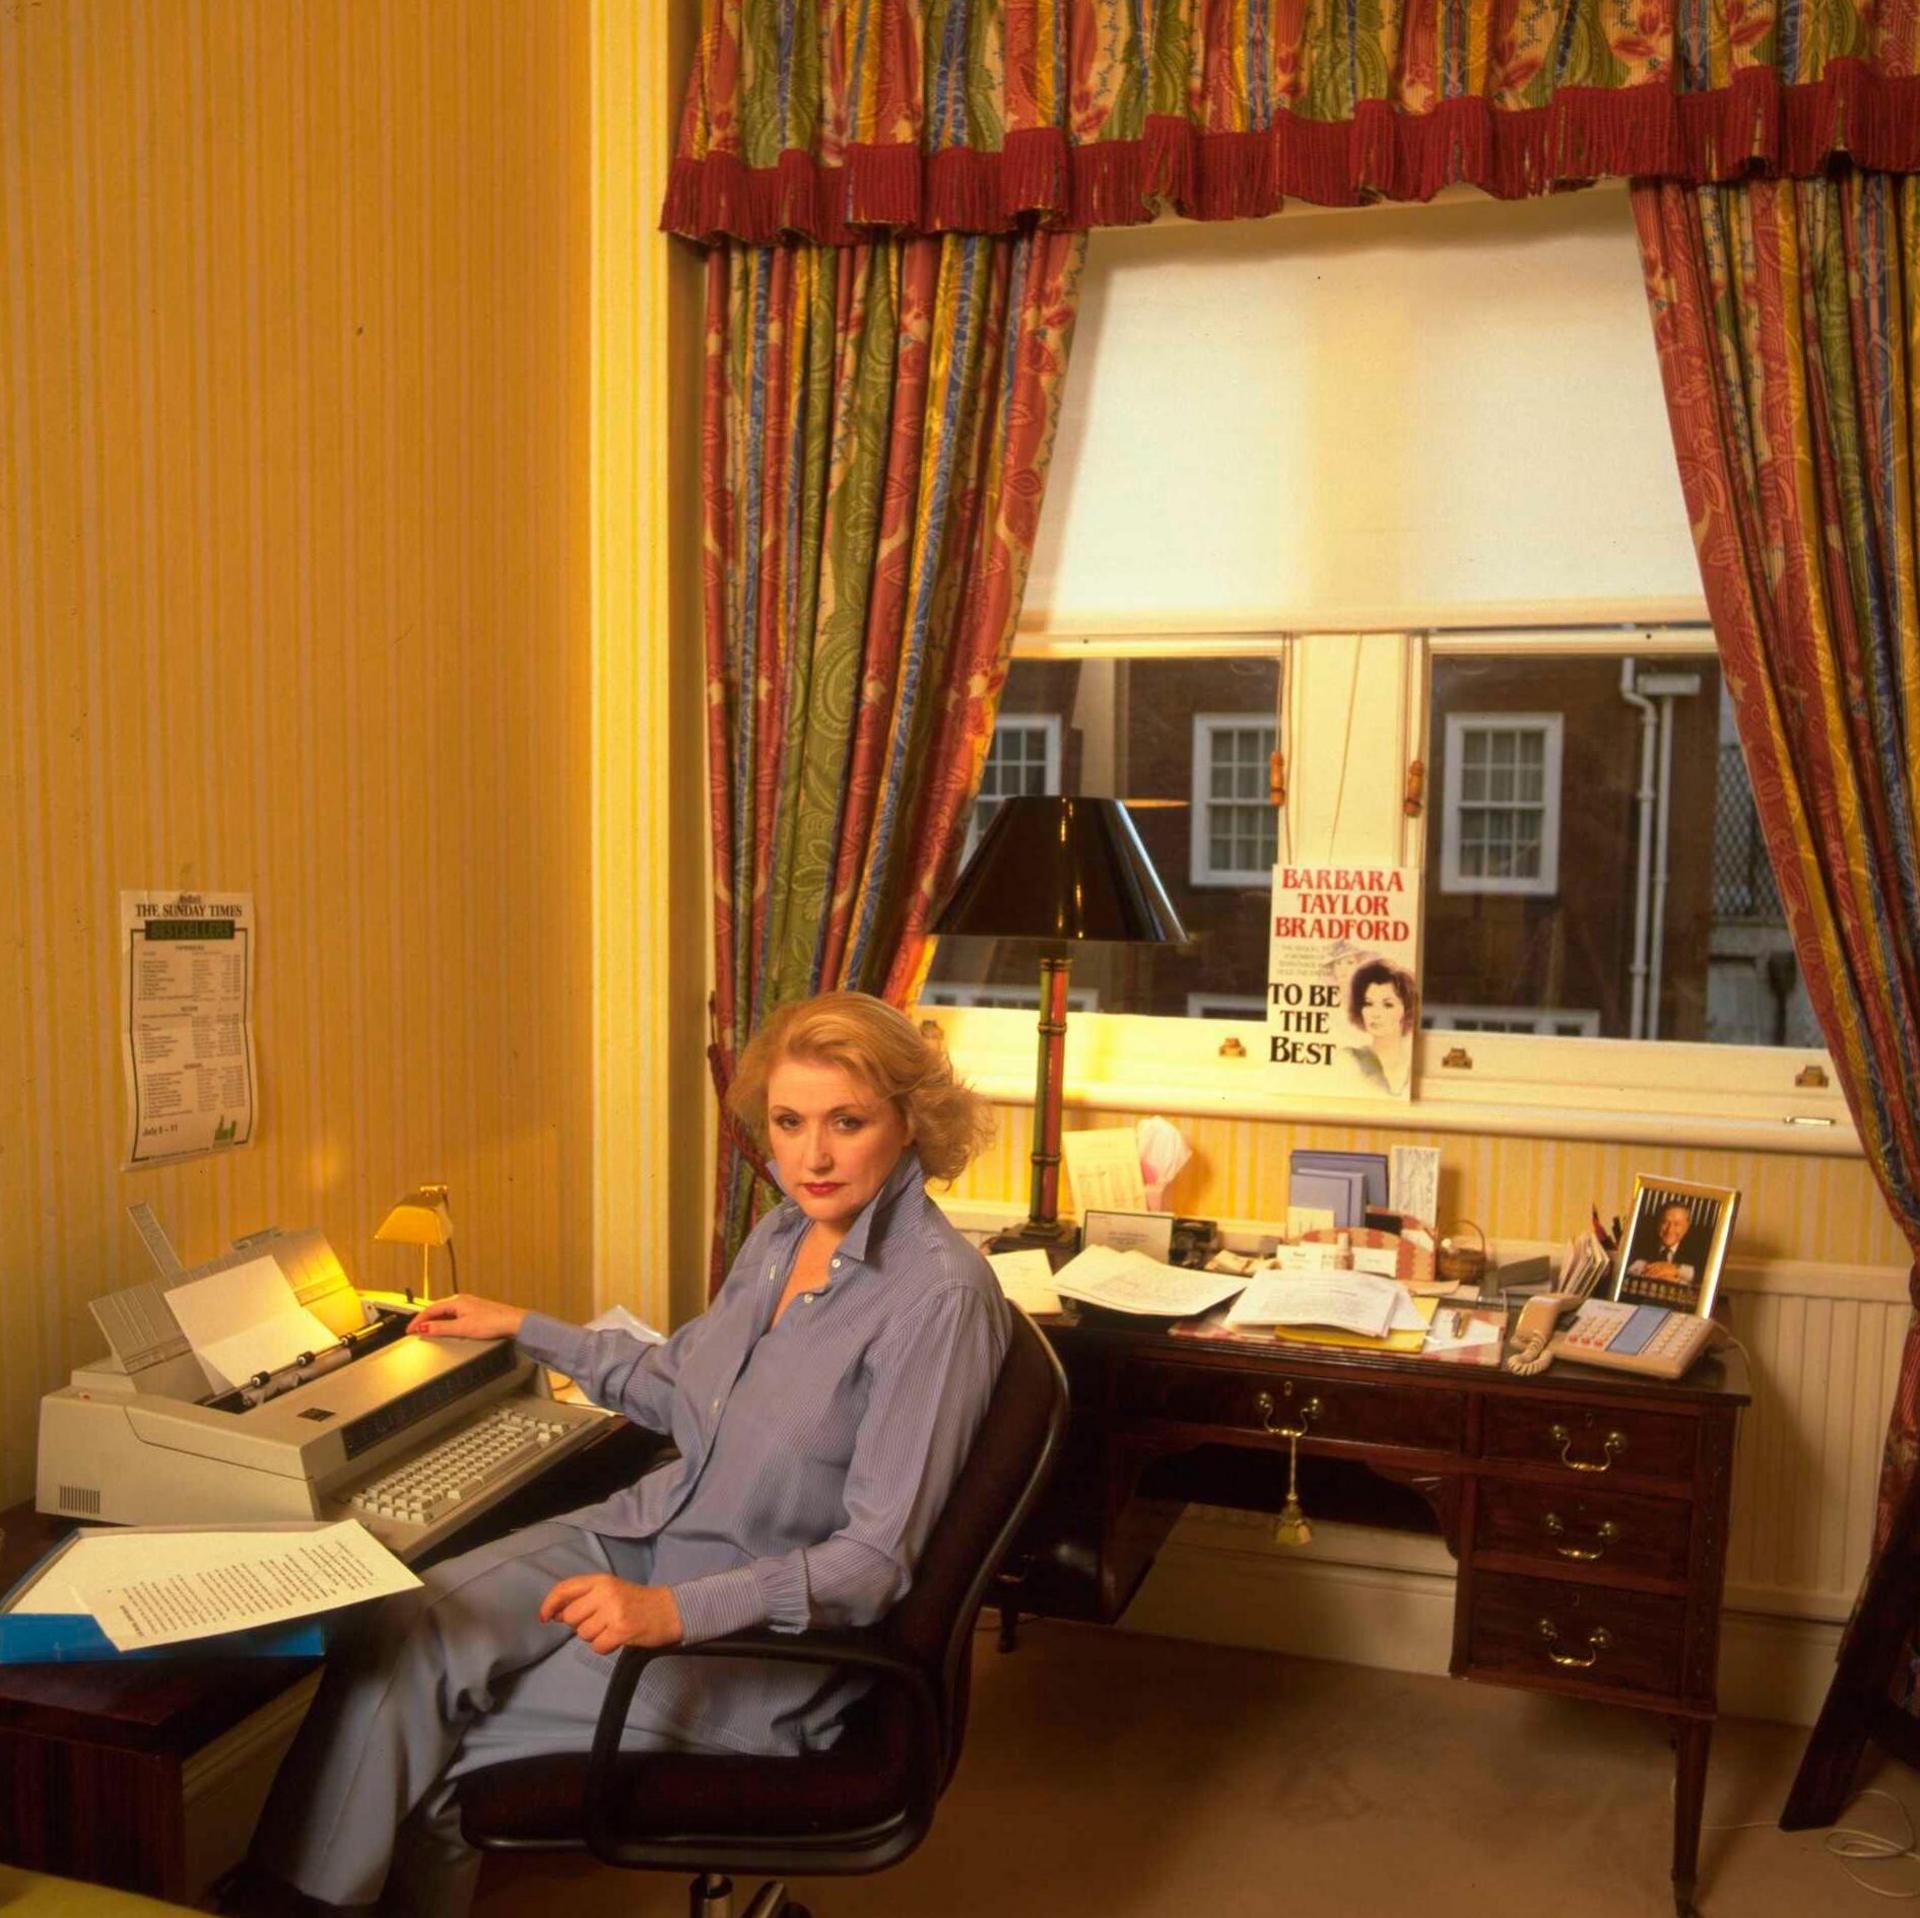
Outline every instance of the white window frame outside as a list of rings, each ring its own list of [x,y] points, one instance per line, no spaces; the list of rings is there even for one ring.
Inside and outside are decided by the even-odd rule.
[[[1558,861],[1561,815],[1561,774],[1565,717],[1560,713],[1450,712],[1445,716],[1445,765],[1440,886],[1447,893],[1552,896],[1558,892]],[[1469,730],[1493,733],[1540,733],[1544,740],[1540,871],[1534,875],[1515,877],[1462,873],[1460,866],[1461,814],[1465,803],[1461,789],[1464,736]],[[1530,802],[1504,802],[1509,810],[1519,811]],[[1491,803],[1475,802],[1476,807],[1493,810]]]
[[[1195,888],[1224,889],[1266,888],[1271,885],[1271,866],[1260,869],[1217,867],[1211,861],[1210,808],[1217,803],[1248,805],[1259,803],[1251,800],[1215,801],[1211,791],[1214,742],[1219,734],[1230,731],[1261,731],[1278,734],[1273,716],[1257,712],[1195,714],[1193,719],[1192,786],[1189,884]]]
[[[1004,732],[1017,729],[1043,732],[1045,740],[1042,792],[1056,796],[1061,790],[1063,733],[1061,715],[1054,713],[1002,713],[996,716],[994,734],[982,772],[983,785]],[[983,792],[977,795],[969,817],[969,826],[961,863],[971,857],[982,835],[980,803],[1010,796]]]

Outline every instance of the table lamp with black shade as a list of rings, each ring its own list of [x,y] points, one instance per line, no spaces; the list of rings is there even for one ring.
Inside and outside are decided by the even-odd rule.
[[[1116,799],[1024,794],[1002,799],[931,929],[937,935],[1018,939],[1041,947],[1034,1135],[1029,1216],[1023,1226],[997,1239],[996,1246],[1062,1247],[1073,1234],[1058,1218],[1065,1036],[1072,948],[1089,941],[1180,944],[1188,938],[1122,802]]]

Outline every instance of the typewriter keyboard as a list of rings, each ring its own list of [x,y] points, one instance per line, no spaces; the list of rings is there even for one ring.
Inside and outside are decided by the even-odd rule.
[[[538,1459],[576,1428],[560,1418],[518,1406],[502,1406],[433,1446],[417,1453],[347,1496],[347,1507],[364,1518],[382,1518],[427,1526],[459,1507],[481,1497],[533,1459]]]

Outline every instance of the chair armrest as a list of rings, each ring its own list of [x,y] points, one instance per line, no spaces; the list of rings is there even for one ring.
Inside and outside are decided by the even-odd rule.
[[[657,1658],[721,1658],[829,1666],[843,1673],[865,1675],[900,1694],[908,1709],[911,1726],[905,1794],[913,1815],[930,1821],[943,1773],[943,1738],[937,1692],[925,1669],[890,1646],[873,1630],[824,1630],[789,1633],[756,1628],[696,1644],[655,1648],[625,1647],[619,1652],[599,1714],[583,1790],[583,1827],[590,1850],[604,1859],[623,1842],[615,1829],[620,1743],[635,1690],[646,1667]]]

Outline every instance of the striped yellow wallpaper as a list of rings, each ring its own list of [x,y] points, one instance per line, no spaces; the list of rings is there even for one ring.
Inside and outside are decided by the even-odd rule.
[[[1188,1117],[1178,1120],[1195,1152],[1170,1195],[1175,1209],[1192,1215],[1260,1219],[1285,1215],[1289,1152],[1296,1147],[1381,1151],[1390,1143],[1436,1146],[1442,1153],[1441,1223],[1469,1217],[1495,1238],[1564,1242],[1596,1203],[1613,1212],[1626,1206],[1635,1172],[1646,1171],[1739,1188],[1742,1198],[1730,1255],[1743,1264],[1779,1261],[1904,1268],[1909,1262],[1905,1244],[1863,1160],[1748,1150],[1675,1149],[1489,1134],[1401,1132],[1247,1119]],[[1002,1104],[995,1143],[955,1186],[956,1193],[977,1198],[1026,1202],[1031,1109]],[[1069,1112],[1066,1126],[1132,1124],[1140,1114]]]
[[[0,861],[9,906],[0,1017],[0,1496],[27,1489],[37,1395],[97,1345],[85,1301],[143,1273],[124,1205],[148,1198],[190,1259],[260,1224],[320,1225],[364,1282],[392,1282],[404,1253],[369,1241],[383,1206],[416,1179],[449,1181],[464,1279],[562,1309],[587,1306],[592,1245],[590,574],[588,0],[498,0],[447,8],[352,0],[230,5],[209,0],[52,0],[0,9]],[[113,933],[117,889],[127,886],[250,890],[258,908],[259,1143],[229,1157],[123,1176]]]
[[[595,1302],[622,1301],[662,1327],[702,1308],[710,1179],[703,1168],[712,1126],[705,1116],[703,1042],[707,908],[704,821],[704,701],[697,598],[698,422],[702,316],[700,255],[657,232],[680,76],[687,70],[695,10],[666,0],[595,0],[592,10],[593,126],[593,350],[594,992]]]

